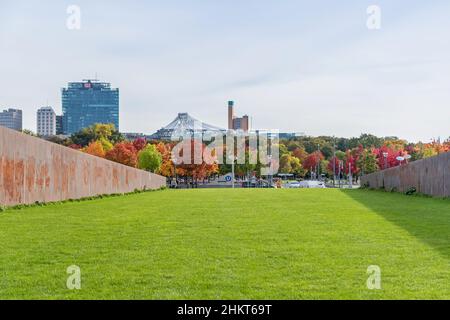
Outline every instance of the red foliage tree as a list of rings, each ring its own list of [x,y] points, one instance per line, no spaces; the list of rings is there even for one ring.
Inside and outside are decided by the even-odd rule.
[[[346,154],[346,157],[344,167],[344,171],[347,176],[350,172],[350,168],[351,170],[352,175],[356,175],[359,173],[359,169],[357,165],[358,155],[354,155],[349,149]]]
[[[114,148],[107,152],[105,158],[109,160],[123,164],[128,166],[135,167],[137,166],[137,151],[132,142],[123,142],[115,145]]]
[[[329,174],[330,172],[332,176],[333,174],[333,170],[335,170],[335,174],[333,175],[338,175],[339,173],[339,159],[336,157],[332,157],[329,162],[327,167]],[[334,167],[333,165],[334,162]]]
[[[82,146],[77,144],[73,144],[69,145],[69,148],[73,149],[78,150],[82,149]]]
[[[307,156],[303,162],[303,168],[309,171],[314,171],[317,169],[315,169],[320,161],[324,160],[324,156],[323,155],[320,151],[315,151],[317,152],[312,153]]]
[[[396,159],[399,155],[400,156],[407,153],[402,150],[396,150],[387,146],[383,146],[380,148],[374,149],[374,154],[376,154],[379,168],[382,170],[392,167],[398,166],[401,163]]]
[[[137,152],[137,153],[143,149],[144,149],[147,144],[147,140],[144,138],[138,138],[133,141],[133,145]]]

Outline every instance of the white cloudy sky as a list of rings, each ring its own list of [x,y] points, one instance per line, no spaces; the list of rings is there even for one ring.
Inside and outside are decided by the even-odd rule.
[[[43,1],[0,0],[0,108],[15,106],[24,109],[24,126],[35,131],[35,109],[48,103],[61,112],[60,89],[69,82],[96,76],[121,90],[121,131],[151,133],[172,120],[178,112],[188,112],[199,119],[226,128],[226,100],[235,100],[238,114],[250,114],[254,127],[306,132],[312,135],[354,136],[364,132],[380,135],[396,135],[407,139],[429,141],[431,137],[450,137],[450,1],[387,0],[379,1],[351,0],[344,1],[256,0],[200,0],[122,1],[49,0]],[[366,8],[374,3],[382,9],[381,30],[371,31],[366,28]],[[81,7],[81,30],[75,31],[66,29],[67,6],[73,4]]]

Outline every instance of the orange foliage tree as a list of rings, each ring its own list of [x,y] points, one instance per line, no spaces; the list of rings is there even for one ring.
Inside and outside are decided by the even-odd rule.
[[[176,166],[178,175],[189,177],[195,180],[203,179],[208,177],[218,172],[218,165],[215,160],[216,157],[213,154],[209,155],[209,158],[207,162],[203,159],[201,164],[195,164],[194,161],[195,159],[194,150],[200,150],[203,155],[208,153],[206,145],[198,140],[192,139],[190,144],[191,150],[191,156],[190,163],[184,163]],[[184,153],[185,149],[181,149],[178,157],[183,158]]]
[[[175,168],[171,157],[172,145],[168,143],[169,144],[165,144],[162,142],[158,142],[160,143],[156,144],[156,148],[158,151],[162,156],[162,162],[158,172],[160,174],[167,177],[173,177],[175,174]]]
[[[104,158],[105,156],[105,152],[102,143],[98,141],[94,141],[90,143],[89,144],[89,145],[82,149],[80,150],[82,151],[89,154],[99,157]]]

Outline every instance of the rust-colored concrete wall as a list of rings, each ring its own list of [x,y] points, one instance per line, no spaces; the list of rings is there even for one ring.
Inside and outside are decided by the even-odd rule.
[[[383,188],[388,191],[394,188],[403,193],[411,187],[415,187],[419,193],[425,194],[437,197],[450,197],[450,152],[433,157],[420,160],[401,166],[388,169],[361,177],[361,185],[368,184],[370,188]]]
[[[87,154],[14,131],[0,127],[0,204],[7,206],[40,202],[48,202],[82,198],[101,194],[124,193],[131,192],[137,189],[156,189],[166,185],[166,179],[161,176],[126,166]]]

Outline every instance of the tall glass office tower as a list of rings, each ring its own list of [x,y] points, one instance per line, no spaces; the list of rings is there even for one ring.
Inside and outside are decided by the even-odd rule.
[[[70,82],[67,88],[62,89],[63,133],[69,135],[96,123],[114,124],[117,130],[119,129],[119,89],[111,87],[110,83],[100,82],[96,80],[84,80],[81,82]]]

